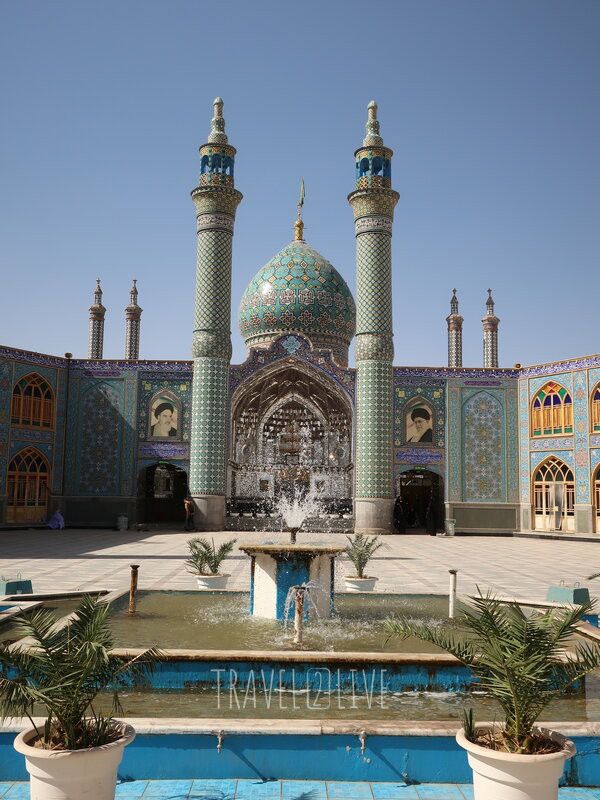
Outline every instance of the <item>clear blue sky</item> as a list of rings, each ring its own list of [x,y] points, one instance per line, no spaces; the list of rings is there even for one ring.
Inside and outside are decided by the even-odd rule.
[[[313,1],[249,0],[225,3],[176,0],[4,3],[0,23],[1,128],[0,257],[0,343],[85,358],[87,347],[87,313],[96,277],[102,277],[106,307],[105,357],[123,357],[124,317],[131,277],[138,278],[142,313],[142,358],[190,358],[195,262],[194,212],[189,195],[199,176],[198,146],[206,140],[214,95],[223,96],[229,141],[237,147],[236,184],[245,196],[238,210],[234,245],[232,323],[235,362],[244,359],[244,347],[237,327],[237,309],[244,288],[258,268],[291,239],[300,175],[306,179],[306,239],[338,268],[354,290],[353,217],[345,199],[354,182],[353,150],[362,142],[368,100],[377,99],[385,143],[394,149],[394,186],[401,194],[394,229],[395,364],[446,364],[445,319],[452,287],[457,286],[464,318],[464,365],[481,365],[481,321],[488,286],[493,286],[500,327],[500,364],[533,363],[600,351],[598,320],[600,229],[600,3],[595,0],[468,0]]]

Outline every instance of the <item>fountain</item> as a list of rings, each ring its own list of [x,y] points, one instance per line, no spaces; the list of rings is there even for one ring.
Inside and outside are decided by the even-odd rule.
[[[285,620],[287,598],[292,588],[309,585],[318,590],[312,603],[304,605],[303,616],[308,619],[316,617],[329,618],[334,610],[334,567],[335,557],[345,550],[343,546],[313,543],[297,544],[296,535],[306,520],[317,515],[320,509],[317,495],[311,491],[304,497],[296,490],[292,498],[284,496],[279,501],[277,509],[290,533],[290,542],[245,545],[239,548],[251,557],[250,614],[256,617]]]

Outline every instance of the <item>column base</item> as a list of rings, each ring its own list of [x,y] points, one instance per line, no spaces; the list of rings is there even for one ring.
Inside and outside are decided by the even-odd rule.
[[[393,533],[393,514],[394,498],[354,498],[354,531],[370,535],[383,535]]]
[[[594,532],[593,508],[591,504],[576,504],[574,505],[575,519],[575,531],[578,533],[593,533]]]
[[[191,495],[195,505],[194,523],[197,530],[202,531],[222,531],[225,527],[225,496],[207,495]]]
[[[533,530],[532,509],[530,504],[519,504],[519,530],[524,531]]]

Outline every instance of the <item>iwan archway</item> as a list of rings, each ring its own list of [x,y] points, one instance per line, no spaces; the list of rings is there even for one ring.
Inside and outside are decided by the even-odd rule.
[[[287,361],[263,370],[237,391],[232,400],[232,414],[230,468],[230,497],[264,504],[275,501],[280,493],[288,494],[297,489],[302,492],[316,491],[326,507],[350,499],[352,495],[352,404],[346,393],[327,376],[304,362]]]

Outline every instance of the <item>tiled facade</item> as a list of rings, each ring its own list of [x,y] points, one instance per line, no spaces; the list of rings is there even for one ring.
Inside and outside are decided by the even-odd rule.
[[[326,396],[337,398],[349,421],[344,433],[345,461],[340,457],[328,485],[350,486],[358,527],[390,529],[392,504],[407,473],[433,474],[442,491],[446,518],[456,520],[457,531],[527,531],[540,522],[534,506],[542,496],[551,523],[564,501],[563,494],[534,486],[537,472],[555,458],[568,473],[569,529],[590,534],[598,529],[600,430],[592,430],[591,398],[600,381],[600,355],[541,365],[503,369],[498,367],[498,322],[490,292],[484,324],[487,368],[462,367],[462,321],[454,291],[448,320],[449,367],[393,367],[391,257],[393,214],[399,195],[391,187],[391,150],[382,144],[375,104],[370,104],[365,140],[355,153],[356,185],[349,197],[355,221],[357,306],[343,276],[303,240],[301,216],[296,223],[296,238],[260,269],[242,297],[239,324],[250,351],[242,364],[230,365],[231,271],[235,213],[242,198],[234,186],[235,149],[228,142],[218,97],[208,142],[200,147],[201,175],[193,193],[197,226],[195,316],[191,361],[137,361],[140,313],[134,281],[130,309],[137,326],[129,335],[130,346],[123,361],[65,358],[0,347],[0,525],[13,521],[8,511],[9,465],[14,457],[31,447],[48,464],[50,496],[39,520],[60,506],[70,525],[114,526],[122,514],[132,522],[144,522],[148,486],[144,476],[159,467],[176,472],[197,502],[221,502],[218,526],[223,527],[225,503],[232,491],[233,429],[232,409],[240,394],[260,381],[288,371],[309,376]],[[54,394],[53,424],[43,428],[11,422],[11,395],[17,382],[28,375],[40,375]],[[533,435],[531,416],[534,397],[551,380],[569,395],[572,424],[551,436]],[[100,319],[104,311],[99,284],[91,311],[92,355],[101,353]],[[156,435],[157,407],[170,409],[176,423],[163,435]],[[347,367],[347,349],[356,329],[356,369]],[[370,509],[370,522],[365,523],[361,504]],[[269,483],[266,469],[256,480]]]

